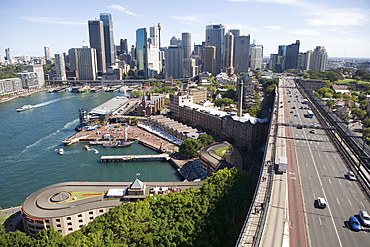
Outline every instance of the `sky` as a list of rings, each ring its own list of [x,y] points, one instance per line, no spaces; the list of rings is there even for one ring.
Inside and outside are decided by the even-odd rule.
[[[160,23],[162,27],[161,36],[161,46],[167,46],[172,36],[181,38],[181,32],[190,32],[192,36],[192,42],[199,45],[205,38],[205,26],[211,24],[223,24],[227,29],[240,29],[241,34],[245,35],[250,34],[251,41],[264,46],[264,57],[269,57],[271,53],[277,53],[279,45],[289,45],[300,39],[300,52],[312,50],[317,46],[325,46],[329,57],[370,58],[370,0],[182,0],[178,1],[160,0],[155,1],[143,0],[65,0],[61,1],[45,0],[0,0],[0,55],[5,55],[5,48],[11,47],[13,56],[44,56],[43,46],[49,46],[52,55],[58,52],[66,52],[73,47],[89,46],[88,29],[88,20],[99,19],[99,13],[111,13],[113,21],[114,42],[117,46],[121,38],[128,39],[129,46],[135,44],[135,31],[139,28],[154,26]]]

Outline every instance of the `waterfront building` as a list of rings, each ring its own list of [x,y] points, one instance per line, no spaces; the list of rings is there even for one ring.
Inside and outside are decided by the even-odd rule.
[[[183,62],[184,58],[183,56],[184,54],[180,46],[169,45],[171,46],[168,46],[165,52],[165,76],[168,77],[172,77],[175,79],[184,77],[183,70]]]
[[[209,72],[213,75],[215,75],[217,74],[216,65],[216,56],[217,56],[216,52],[217,48],[214,46],[206,46],[204,49],[204,54],[203,67],[203,71],[208,72]]]
[[[98,75],[100,76],[104,73],[106,72],[106,57],[105,50],[104,35],[103,22],[100,20],[89,20],[88,22],[89,32],[90,48],[94,48],[95,50],[97,62],[97,67]]]
[[[298,65],[298,59],[299,53],[300,41],[298,40],[296,40],[296,42],[290,45],[286,46],[286,53],[285,57],[284,70],[291,69],[297,69]]]
[[[13,64],[15,61],[13,56],[12,55],[11,49],[10,48],[6,48],[5,50],[6,60],[11,64]]]
[[[216,24],[218,25],[207,25],[206,28],[205,42],[205,46],[211,46],[215,47],[216,55],[215,59],[216,59],[214,76],[215,75],[217,74],[221,71],[223,54],[222,52],[224,40],[225,28],[226,27],[221,24]]]
[[[22,88],[30,90],[34,89],[38,89],[39,87],[39,83],[37,74],[34,72],[23,72],[21,73],[17,73],[18,78],[20,79],[22,84]]]
[[[145,96],[144,94],[142,100],[137,107],[137,115],[140,116],[148,116],[156,114],[160,109],[164,107],[164,95],[153,95],[150,93],[149,93]]]
[[[48,46],[44,46],[44,52],[45,60],[46,64],[51,64],[51,63],[50,47]]]
[[[8,79],[4,79],[0,80],[0,95],[2,96],[7,94],[11,94],[22,91],[23,90],[21,78],[9,78]]]
[[[179,114],[179,106],[185,103],[193,103],[193,97],[183,91],[179,92],[172,94],[168,95],[170,96],[170,100],[169,107],[170,113],[172,117],[177,118]]]
[[[221,169],[228,168],[236,167],[238,169],[242,169],[243,161],[242,157],[238,150],[229,143],[223,140],[223,142],[215,143],[205,147],[200,150],[199,157],[200,169],[209,176]],[[220,149],[226,149],[223,157],[218,156],[214,151]]]
[[[234,35],[230,32],[229,32],[225,35],[223,49],[224,47],[223,54],[223,68],[228,69],[234,67],[233,62],[234,64]]]
[[[44,75],[43,66],[40,64],[30,64],[32,65],[27,65],[27,70],[28,72],[32,72],[36,73],[38,82],[37,88],[41,88],[45,86],[45,82]]]
[[[262,70],[263,52],[263,46],[261,45],[256,45],[254,42],[251,46],[251,54],[250,65],[250,69],[253,71],[259,68],[261,70]]]
[[[67,79],[66,76],[65,66],[64,55],[62,53],[58,53],[54,55],[55,57],[56,76],[57,81],[58,80],[62,80],[65,81]]]
[[[72,48],[69,50],[70,66],[70,72],[77,71],[77,79],[82,80],[96,80],[97,78],[98,71],[96,53],[96,49],[92,48],[85,47],[81,48]]]
[[[184,59],[190,58],[192,53],[192,46],[191,37],[191,33],[187,32],[183,32],[182,34],[181,45],[182,48],[184,53]]]
[[[234,57],[235,55],[234,61],[235,74],[239,74],[243,72],[248,72],[249,63],[249,59],[250,39],[250,35],[240,35],[235,37],[234,42],[235,50]]]
[[[140,28],[136,30],[136,57],[137,63],[138,75],[140,78],[147,79],[148,77],[148,60],[147,33],[147,29],[145,28]]]
[[[165,194],[172,191],[181,191],[190,187],[199,188],[203,181],[197,182],[144,182],[137,179],[131,182],[68,182],[51,185],[41,189],[28,196],[21,206],[21,211],[25,232],[32,236],[36,236],[38,232],[44,229],[53,229],[59,232],[63,236],[80,229],[80,228],[111,209],[125,202],[135,202],[138,200],[143,200],[148,196],[153,196],[154,193],[161,194]],[[79,198],[82,193],[84,198]]]
[[[316,46],[316,47],[312,53],[310,67],[310,69],[317,69],[315,70],[325,71],[328,55],[324,46]]]
[[[108,67],[115,63],[115,50],[113,32],[113,24],[112,17],[110,13],[100,13],[100,19],[103,23],[103,30],[104,36],[103,34],[104,42],[105,55],[106,63],[106,67]]]

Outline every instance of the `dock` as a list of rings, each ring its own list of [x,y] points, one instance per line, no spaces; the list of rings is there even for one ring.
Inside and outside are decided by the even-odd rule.
[[[100,158],[100,162],[104,163],[107,162],[120,162],[139,161],[168,161],[170,158],[168,153],[161,153],[163,154],[147,155],[125,155],[107,156],[103,156]]]

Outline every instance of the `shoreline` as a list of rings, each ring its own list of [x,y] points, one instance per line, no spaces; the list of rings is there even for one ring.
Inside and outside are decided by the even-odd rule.
[[[28,91],[17,94],[5,99],[2,98],[0,101],[0,103],[3,103],[8,102],[15,99],[20,98],[20,95],[25,94],[29,94],[29,95],[40,92],[45,91],[49,90],[47,89],[49,88],[44,88],[40,89],[32,91]]]

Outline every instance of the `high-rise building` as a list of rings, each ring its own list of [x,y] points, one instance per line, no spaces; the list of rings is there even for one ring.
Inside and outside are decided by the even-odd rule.
[[[103,22],[100,20],[90,20],[88,21],[89,31],[90,47],[95,49],[96,51],[97,63],[98,75],[101,76],[102,74],[106,72],[106,58],[104,40],[104,35]]]
[[[222,48],[224,40],[225,28],[226,27],[221,24],[216,24],[218,25],[207,25],[206,28],[205,43],[206,41],[205,46],[214,46],[216,50],[216,74],[220,72],[221,71],[223,54],[222,52]]]
[[[173,45],[177,45],[177,46],[181,45],[181,40],[177,38],[174,36],[170,39],[170,45],[172,46]]]
[[[186,78],[190,78],[196,76],[198,71],[197,69],[198,67],[196,65],[196,59],[190,58],[184,58],[183,63],[183,70],[184,72],[183,77]]]
[[[138,76],[145,79],[148,78],[148,60],[147,33],[147,29],[145,28],[139,28],[136,32],[136,57],[138,69]]]
[[[183,78],[183,59],[184,61],[183,53],[182,49],[178,46],[177,45],[171,46],[172,45],[168,46],[165,52],[165,76],[168,77],[173,77],[174,79],[179,78]]]
[[[15,62],[15,61],[12,55],[11,50],[10,48],[6,48],[5,50],[6,60],[11,64]]]
[[[284,66],[284,70],[291,69],[297,69],[298,65],[299,50],[300,42],[299,40],[296,40],[296,43],[291,44],[286,47],[286,53]]]
[[[251,54],[250,69],[253,70],[258,69],[256,68],[262,69],[263,53],[263,46],[261,45],[256,45],[254,42],[251,46]]]
[[[66,77],[65,64],[64,55],[62,53],[58,53],[54,55],[55,60],[56,74],[56,79],[59,80],[64,80],[68,79]]]
[[[48,46],[44,46],[44,52],[45,60],[46,64],[51,64],[51,63],[50,47]]]
[[[150,27],[150,35],[149,39],[150,39],[149,43],[153,46],[159,47],[159,33],[158,26],[154,26]]]
[[[187,32],[183,32],[182,34],[181,45],[182,48],[184,53],[184,57],[185,59],[190,58],[192,50],[191,33]]]
[[[234,35],[230,32],[229,32],[225,35],[223,49],[223,68],[227,68],[225,69],[231,68],[235,65],[233,65],[234,59]]]
[[[69,51],[70,67],[70,71],[77,71],[78,73],[78,79],[81,80],[96,80],[98,72],[97,74],[98,69],[97,66],[97,62],[96,49],[94,48],[82,47],[84,48],[71,48]]]
[[[213,75],[215,76],[218,72],[216,70],[216,47],[214,46],[206,46],[204,49],[204,58],[203,67],[203,71],[209,72]]]
[[[235,36],[239,36],[240,34],[240,30],[238,29],[231,29],[228,31],[234,35],[235,38]]]
[[[115,63],[115,50],[113,34],[113,24],[112,17],[110,13],[100,13],[100,19],[103,23],[104,35],[104,44],[106,63],[106,67],[110,66]]]
[[[328,55],[324,46],[316,46],[312,54],[310,66],[310,69],[314,69],[322,71],[325,71],[327,60]]]
[[[249,62],[249,55],[250,39],[250,35],[240,35],[235,37],[234,42],[235,47],[235,51],[234,56],[235,54],[234,63],[235,73],[239,74],[243,72],[248,72]]]
[[[124,53],[128,53],[128,43],[127,39],[120,39],[120,48],[121,54]]]
[[[29,65],[27,66],[27,70],[28,72],[32,72],[36,73],[39,87],[43,87],[45,84],[44,75],[43,66],[40,64],[32,64],[34,65]]]
[[[304,71],[309,70],[310,68],[311,59],[312,55],[312,50],[308,50],[307,52],[301,52],[299,53],[298,62],[298,69],[300,69]]]

